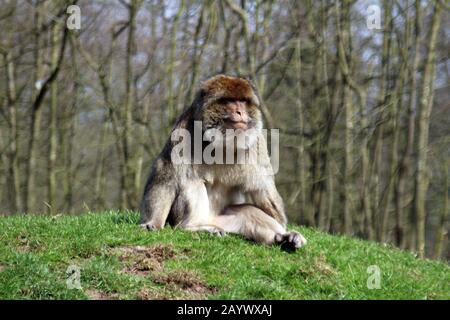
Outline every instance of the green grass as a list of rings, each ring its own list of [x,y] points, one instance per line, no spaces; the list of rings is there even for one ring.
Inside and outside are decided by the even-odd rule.
[[[296,227],[309,241],[307,246],[292,254],[280,251],[277,247],[259,246],[232,235],[220,238],[206,233],[192,233],[167,228],[159,232],[146,232],[137,227],[138,215],[133,213],[112,213],[49,217],[37,216],[17,216],[0,218],[0,299],[78,299],[101,298],[120,299],[189,298],[232,299],[450,299],[450,267],[445,263],[418,259],[412,254],[374,243],[341,236],[333,236],[308,228]],[[66,283],[68,265],[77,265],[81,270],[81,289],[68,289]],[[366,269],[372,265],[377,265],[381,273],[380,289],[368,289],[367,280],[370,275]],[[135,246],[164,249],[159,261],[157,255],[146,256],[138,251],[127,254],[122,248]]]

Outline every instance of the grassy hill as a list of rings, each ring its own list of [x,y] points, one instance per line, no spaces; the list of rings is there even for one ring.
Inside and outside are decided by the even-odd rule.
[[[191,233],[168,228],[160,232],[151,233],[141,230],[137,225],[138,215],[131,213],[112,213],[49,217],[17,216],[0,218],[0,299],[166,299],[170,298],[201,299],[368,299],[450,299],[450,267],[445,263],[418,259],[412,254],[378,244],[340,236],[332,236],[309,228],[295,227],[305,235],[309,242],[307,246],[292,254],[280,251],[278,247],[266,247],[253,244],[237,236],[229,235],[221,238],[205,233]],[[66,284],[67,270],[70,265],[80,268],[80,279],[81,289],[69,289]],[[368,268],[372,265],[378,265],[381,275],[380,289],[367,288]]]

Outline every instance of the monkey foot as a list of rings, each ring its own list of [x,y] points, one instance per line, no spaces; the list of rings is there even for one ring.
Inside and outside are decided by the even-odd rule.
[[[144,224],[140,224],[140,227],[144,229],[144,230],[151,231],[155,231],[157,230],[156,226],[152,223],[142,223]]]
[[[224,230],[217,228],[213,228],[209,230],[208,231],[208,232],[219,237],[223,237],[227,235],[227,234]]]
[[[276,243],[280,245],[282,250],[290,252],[292,252],[299,248],[303,246],[307,243],[306,239],[299,233],[294,231],[290,231],[283,235],[281,234],[277,234],[275,238]]]

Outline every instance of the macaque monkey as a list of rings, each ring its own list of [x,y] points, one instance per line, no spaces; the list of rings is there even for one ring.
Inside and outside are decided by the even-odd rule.
[[[145,187],[141,208],[141,226],[150,231],[161,229],[167,224],[192,231],[206,231],[220,235],[228,233],[239,234],[250,240],[260,243],[270,245],[276,244],[289,251],[293,251],[307,243],[301,234],[286,229],[287,219],[285,214],[283,201],[276,189],[265,138],[262,132],[262,121],[259,99],[254,86],[249,80],[225,75],[217,75],[205,81],[196,95],[192,105],[182,113],[172,130],[172,134],[162,151],[153,164],[151,172]],[[217,147],[211,154],[223,152],[223,158],[234,159],[233,163],[217,161],[213,163],[196,160],[189,151],[197,150],[201,153],[212,146]],[[177,130],[184,130],[191,135],[181,140],[173,138]],[[174,160],[174,150],[183,148],[183,162]],[[196,129],[203,138],[199,142],[194,138]],[[233,144],[240,134],[244,138],[241,143]],[[229,138],[227,134],[231,131],[237,134]],[[239,163],[237,159],[249,161]]]

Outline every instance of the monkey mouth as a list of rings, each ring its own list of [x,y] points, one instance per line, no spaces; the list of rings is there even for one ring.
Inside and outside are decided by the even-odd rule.
[[[226,121],[225,119],[225,127],[228,129],[247,129],[248,127],[248,121],[238,120],[227,119]]]

